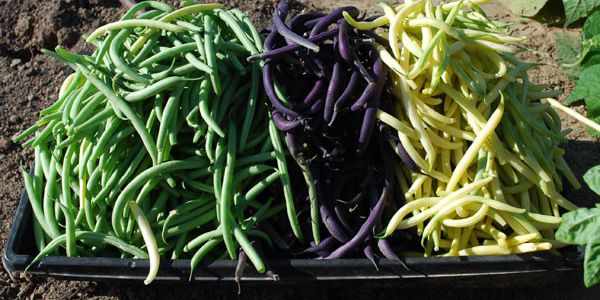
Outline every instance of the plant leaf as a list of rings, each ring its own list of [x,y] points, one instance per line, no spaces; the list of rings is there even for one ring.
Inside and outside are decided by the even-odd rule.
[[[589,39],[595,36],[596,35],[600,34],[600,11],[596,11],[590,15],[586,20],[583,27],[582,32],[582,37],[585,41],[585,39]]]
[[[597,240],[595,243],[591,243],[586,246],[585,254],[584,259],[584,282],[586,287],[590,287],[600,282],[600,241]]]
[[[580,73],[577,83],[570,96],[565,100],[565,104],[572,104],[573,102],[593,96],[600,96],[600,84],[596,84],[600,81],[600,65],[594,65],[587,68]]]
[[[536,15],[545,5],[549,0],[498,0],[502,5],[506,7],[515,14],[527,17],[532,17]]]
[[[596,194],[600,195],[600,165],[596,165],[590,169],[584,174],[583,178],[591,190],[595,192]]]
[[[579,38],[574,35],[566,33],[556,33],[556,50],[558,57],[558,62],[562,70],[570,76],[576,78],[578,74],[581,70],[579,62],[581,55],[581,42]],[[587,55],[584,60],[588,59]]]
[[[600,208],[596,207],[594,208],[579,208],[573,211],[567,213],[562,216],[562,223],[556,232],[556,239],[564,243],[582,245],[594,242],[600,242]]]
[[[600,6],[600,0],[563,0],[563,3],[565,11],[565,25],[569,25],[578,20],[589,15],[596,7]]]
[[[580,69],[583,70],[591,66],[598,64],[600,64],[600,51],[594,51],[588,53],[583,60],[580,66]]]

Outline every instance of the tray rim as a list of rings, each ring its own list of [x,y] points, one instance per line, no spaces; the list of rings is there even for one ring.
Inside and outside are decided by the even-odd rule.
[[[582,249],[578,248],[561,256],[554,256],[548,253],[538,252],[533,254],[460,257],[403,258],[402,262],[385,259],[379,259],[379,270],[375,270],[372,262],[365,258],[360,258],[325,260],[304,259],[270,260],[269,263],[275,272],[280,274],[281,283],[294,284],[312,282],[381,281],[397,281],[401,279],[411,281],[429,281],[442,278],[454,281],[458,278],[497,277],[528,274],[549,275],[572,273],[580,270],[583,259]],[[81,257],[47,256],[29,268],[28,273],[65,279],[90,280],[108,280],[143,281],[149,266],[147,260],[139,259],[127,259],[104,257]],[[26,193],[23,189],[2,256],[3,263],[9,271],[23,273],[28,264],[33,260],[33,255],[18,253],[17,247],[22,241],[22,233],[26,231],[31,217],[31,207]],[[191,282],[230,282],[235,281],[234,275],[236,261],[222,260],[203,265],[194,272]],[[189,259],[181,259],[175,260],[163,259],[155,282],[189,282]],[[273,280],[248,268],[242,281],[260,283],[274,282]]]

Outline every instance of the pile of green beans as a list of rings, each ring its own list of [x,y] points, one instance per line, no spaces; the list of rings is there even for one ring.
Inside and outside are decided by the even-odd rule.
[[[226,256],[234,260],[242,250],[259,272],[265,272],[265,265],[252,240],[271,245],[271,239],[255,225],[261,221],[286,212],[297,238],[302,239],[296,216],[281,138],[270,117],[260,90],[260,62],[248,63],[246,57],[262,52],[262,39],[246,15],[236,9],[224,10],[220,4],[192,4],[184,1],[179,9],[156,1],[146,1],[133,7],[117,22],[100,27],[86,38],[98,48],[90,56],[71,53],[61,48],[46,53],[69,65],[74,71],[64,82],[57,101],[42,111],[37,123],[14,139],[35,150],[35,163],[32,172],[22,171],[34,215],[35,243],[40,252],[33,263],[50,254],[73,256],[100,256],[150,259],[150,272],[145,283],[151,282],[156,275],[160,258],[191,258],[191,272],[203,258]],[[274,198],[286,200],[278,204]]]

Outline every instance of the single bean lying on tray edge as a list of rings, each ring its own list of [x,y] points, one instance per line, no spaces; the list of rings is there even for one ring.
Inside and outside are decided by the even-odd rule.
[[[240,249],[258,271],[277,279],[262,259],[273,254],[273,241],[262,225],[268,221],[279,228],[287,227],[302,241],[301,231],[296,215],[282,138],[274,126],[261,89],[261,62],[248,62],[247,57],[262,52],[262,38],[244,14],[236,9],[226,10],[219,4],[195,4],[185,1],[177,8],[157,1],[145,1],[131,7],[119,21],[102,26],[90,34],[86,40],[97,47],[90,56],[71,53],[61,48],[47,54],[65,63],[75,71],[65,79],[56,103],[41,111],[39,120],[29,129],[13,139],[35,150],[35,167],[31,175],[23,170],[25,185],[33,209],[35,242],[39,251],[32,264],[48,255],[97,256],[150,259],[150,270],[145,284],[154,279],[159,269],[160,258],[191,258],[192,273],[201,260],[216,259],[226,252],[229,259],[237,259]],[[269,246],[259,250],[255,247],[256,243]],[[286,220],[278,220],[280,215],[288,215]]]

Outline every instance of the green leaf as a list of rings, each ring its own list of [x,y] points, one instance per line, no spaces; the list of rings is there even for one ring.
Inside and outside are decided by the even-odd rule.
[[[536,15],[545,5],[549,0],[498,0],[502,5],[506,7],[515,14],[527,17],[532,17]]]
[[[582,31],[582,37],[584,40],[589,39],[599,34],[600,34],[600,11],[596,11],[590,15],[585,22]]]
[[[591,243],[586,246],[585,254],[584,259],[584,282],[586,287],[590,287],[600,282],[600,241],[596,241],[595,243]]]
[[[565,25],[568,25],[580,19],[589,15],[596,7],[600,6],[600,0],[563,0],[564,7],[565,11]]]
[[[573,211],[567,213],[562,216],[562,223],[556,232],[555,238],[563,243],[582,245],[600,241],[600,208],[597,207],[593,208],[579,208]]]
[[[600,51],[592,51],[594,52],[589,52],[585,57],[581,63],[581,67],[580,65],[581,70],[583,70],[591,66],[598,64],[600,64]]]
[[[558,58],[559,64],[569,64],[577,62],[578,59],[581,53],[581,43],[578,37],[575,36],[568,33],[556,33],[556,47]]]
[[[593,191],[597,194],[600,195],[600,165],[595,165],[597,166],[593,167],[586,172],[583,177],[584,180],[592,191]]]
[[[562,70],[570,76],[576,78],[581,70],[580,64],[581,52],[581,43],[580,39],[576,36],[571,34],[565,33],[556,33],[556,49],[558,57],[558,62]]]
[[[570,104],[576,101],[589,97],[596,96],[600,96],[600,84],[597,83],[600,82],[600,65],[593,65],[586,69],[581,72],[576,86],[570,96],[565,100],[565,104]]]

